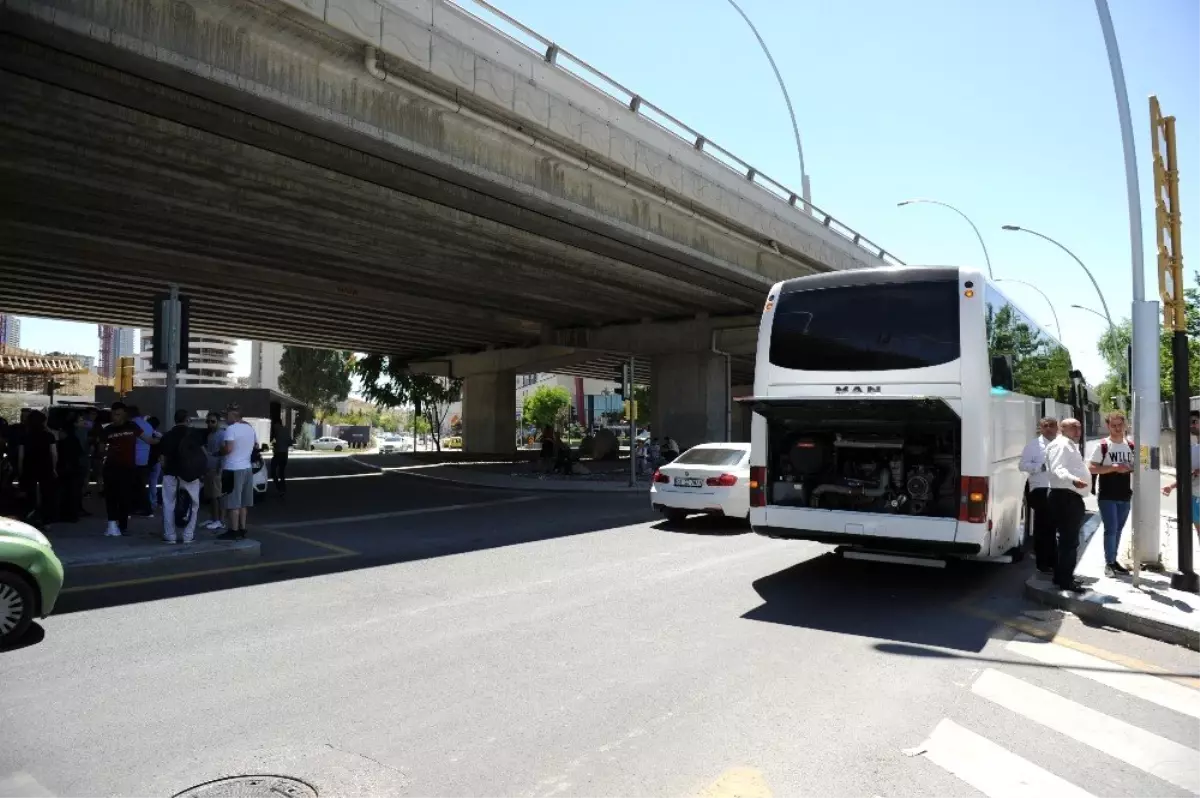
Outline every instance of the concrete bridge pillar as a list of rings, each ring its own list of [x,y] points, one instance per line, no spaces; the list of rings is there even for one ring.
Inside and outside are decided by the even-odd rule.
[[[725,356],[708,351],[653,356],[651,360],[652,402],[652,434],[657,437],[671,436],[685,449],[700,443],[726,441],[731,392]]]
[[[515,452],[516,419],[515,412],[515,370],[502,370],[468,377],[463,380],[462,399],[463,443],[464,451],[483,454],[509,454]]]

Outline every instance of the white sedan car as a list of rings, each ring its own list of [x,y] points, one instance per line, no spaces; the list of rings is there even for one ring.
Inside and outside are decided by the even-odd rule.
[[[671,521],[681,521],[691,514],[723,515],[730,518],[743,519],[749,516],[749,443],[710,443],[698,445],[686,451],[673,461],[660,467],[654,474],[650,494],[652,508],[662,513]]]
[[[331,436],[326,436],[317,439],[312,442],[311,447],[313,450],[324,451],[331,451],[340,452],[349,448],[349,443],[342,439]]]

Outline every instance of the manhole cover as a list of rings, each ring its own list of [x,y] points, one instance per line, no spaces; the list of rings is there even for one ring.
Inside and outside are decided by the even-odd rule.
[[[299,780],[279,775],[248,775],[219,779],[194,786],[176,794],[173,798],[316,798],[318,794],[315,788]]]

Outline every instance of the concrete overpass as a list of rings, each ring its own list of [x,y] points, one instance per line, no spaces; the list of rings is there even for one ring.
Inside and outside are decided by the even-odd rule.
[[[718,332],[756,313],[771,282],[798,274],[898,262],[866,238],[814,207],[803,213],[795,194],[541,37],[484,7],[512,36],[444,0],[4,0],[0,12],[0,234],[0,311],[146,326],[153,296],[172,280],[193,297],[194,329],[230,335],[395,354],[435,370],[457,360],[467,381],[465,415],[503,406],[504,383],[513,371],[556,370],[608,376],[628,353],[643,355],[643,378],[662,385],[702,381],[710,409],[692,405],[681,441],[714,431],[718,382],[745,381],[750,361],[722,356]],[[487,438],[512,441],[503,420]],[[499,358],[496,371],[478,370],[487,357]]]

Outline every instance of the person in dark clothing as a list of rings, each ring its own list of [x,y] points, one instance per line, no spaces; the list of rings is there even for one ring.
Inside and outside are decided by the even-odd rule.
[[[105,532],[105,536],[119,536],[127,533],[129,518],[134,510],[138,492],[137,441],[153,442],[154,438],[129,418],[125,404],[117,401],[112,406],[112,422],[101,431],[99,439],[105,451],[104,470],[103,474],[108,525]]]
[[[84,462],[85,458],[83,447],[75,428],[81,423],[75,413],[69,413],[64,419],[62,428],[57,431],[57,437],[58,511],[59,520],[70,523],[78,522],[82,498],[82,487],[86,474]]]
[[[25,499],[25,520],[35,526],[43,526],[54,519],[57,460],[56,437],[46,426],[47,416],[40,411],[33,411],[27,415],[18,452],[18,469],[20,489]]]
[[[286,493],[286,472],[290,449],[293,444],[292,432],[279,420],[272,422],[271,431],[272,454],[271,467],[271,472],[277,492],[282,495]]]

